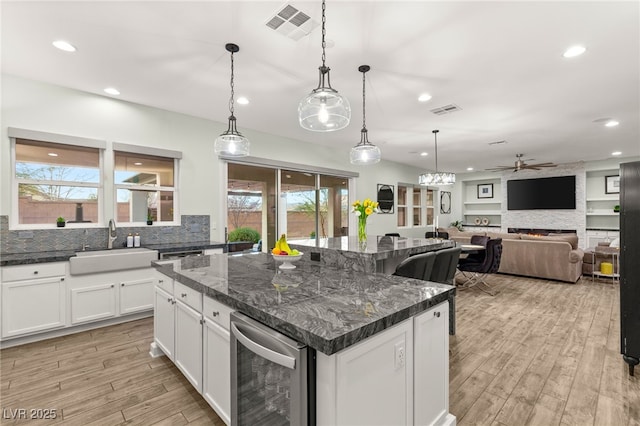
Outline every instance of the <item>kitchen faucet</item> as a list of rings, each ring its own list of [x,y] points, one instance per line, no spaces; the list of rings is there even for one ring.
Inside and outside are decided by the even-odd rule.
[[[109,220],[108,231],[109,235],[108,236],[108,249],[112,249],[113,247],[113,241],[117,239],[116,228],[115,221],[112,219]]]

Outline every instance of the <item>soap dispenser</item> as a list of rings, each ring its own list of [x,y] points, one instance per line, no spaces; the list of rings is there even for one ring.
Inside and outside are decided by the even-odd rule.
[[[141,241],[139,233],[136,233],[134,237],[134,247],[140,247]]]
[[[133,247],[134,245],[134,238],[132,234],[130,233],[129,233],[126,240],[126,246],[129,247]]]

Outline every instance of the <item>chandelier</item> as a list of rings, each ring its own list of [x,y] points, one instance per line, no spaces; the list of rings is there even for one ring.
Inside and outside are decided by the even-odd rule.
[[[419,175],[419,185],[450,185],[455,183],[455,174],[451,172],[438,172],[437,153],[437,133],[439,133],[439,130],[433,130],[432,133],[434,134],[435,144],[435,172],[427,172]]]
[[[368,141],[368,132],[366,126],[366,111],[365,104],[366,100],[365,93],[365,74],[370,70],[370,66],[366,65],[361,65],[358,69],[363,74],[363,89],[362,93],[363,101],[363,124],[361,132],[361,138],[359,143],[351,149],[350,158],[351,164],[360,165],[375,164],[379,162],[381,158],[381,152],[379,148]]]
[[[214,150],[217,155],[229,157],[243,157],[249,155],[249,150],[250,144],[249,140],[240,133],[236,127],[236,118],[234,115],[234,53],[239,52],[239,46],[229,42],[225,47],[227,51],[231,53],[231,77],[230,81],[231,93],[229,104],[229,110],[231,114],[228,120],[228,129],[215,139]]]
[[[326,56],[325,52],[326,44],[325,40],[326,32],[325,26],[326,22],[325,11],[326,9],[325,0],[322,0],[322,64],[319,68],[319,83],[317,88],[312,90],[312,92],[300,101],[298,109],[298,115],[300,126],[307,130],[322,132],[336,131],[344,128],[350,123],[351,111],[348,100],[331,87],[330,82],[330,68],[325,65]]]

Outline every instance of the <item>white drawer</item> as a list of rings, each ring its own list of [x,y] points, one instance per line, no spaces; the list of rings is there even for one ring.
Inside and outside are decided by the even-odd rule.
[[[202,311],[202,293],[199,292],[176,281],[174,284],[174,298],[188,305],[194,309],[201,313]]]
[[[43,278],[62,276],[65,276],[66,266],[67,262],[53,262],[49,263],[43,263],[2,267],[2,282]]]
[[[162,274],[160,274],[159,278],[158,276],[157,286],[161,288],[167,292],[173,295],[173,279],[170,278]]]
[[[205,295],[203,303],[203,313],[206,317],[210,319],[222,327],[229,332],[230,326],[230,313],[234,311],[233,309],[214,299],[206,296]]]

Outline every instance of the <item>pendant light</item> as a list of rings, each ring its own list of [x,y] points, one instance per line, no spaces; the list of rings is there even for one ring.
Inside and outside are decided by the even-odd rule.
[[[239,52],[239,46],[229,42],[225,47],[227,51],[231,53],[231,77],[230,81],[231,93],[229,104],[229,109],[231,114],[228,120],[228,129],[219,136],[215,141],[214,150],[217,155],[228,157],[243,157],[249,155],[249,150],[250,144],[249,140],[236,130],[236,118],[234,115],[234,53]]]
[[[381,152],[379,148],[368,141],[368,132],[366,126],[366,111],[365,107],[366,103],[365,90],[365,74],[370,70],[370,66],[366,65],[362,65],[357,69],[362,72],[363,86],[362,94],[363,102],[363,124],[361,132],[361,138],[359,143],[351,149],[350,158],[351,164],[360,165],[377,164],[381,158]]]
[[[325,0],[322,0],[322,64],[319,68],[319,83],[317,88],[299,102],[298,115],[300,124],[304,129],[312,131],[325,132],[334,131],[342,129],[350,123],[351,111],[348,100],[331,87],[330,82],[330,68],[325,65],[326,56],[325,52],[326,44],[325,40],[326,32],[325,26],[326,22],[325,11],[326,9]]]
[[[435,144],[435,172],[430,172],[424,173],[419,175],[419,184],[424,185],[450,185],[455,183],[455,174],[451,172],[438,172],[437,155],[437,133],[439,133],[439,130],[433,130],[432,133],[434,134]]]

